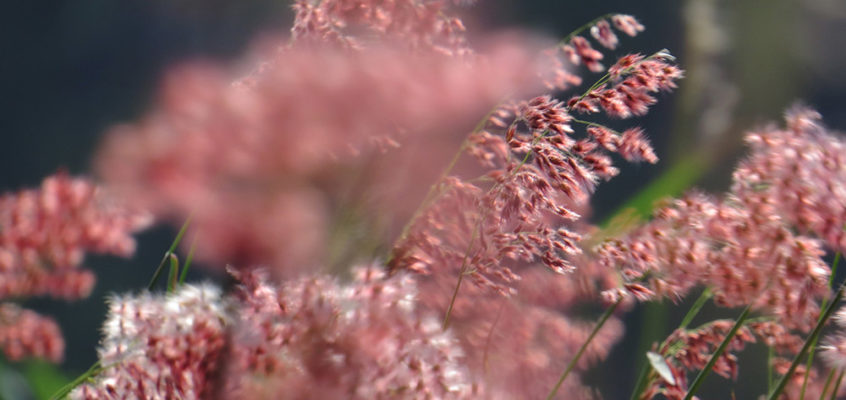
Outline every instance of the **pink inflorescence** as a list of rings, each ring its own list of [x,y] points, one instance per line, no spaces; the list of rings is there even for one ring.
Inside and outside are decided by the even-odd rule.
[[[817,235],[835,250],[842,246],[846,198],[843,179],[842,142],[829,134],[820,126],[818,113],[796,107],[787,114],[787,130],[772,127],[747,135],[747,140],[752,146],[752,153],[735,171],[731,193],[723,201],[695,193],[658,210],[653,221],[631,233],[628,238],[607,243],[599,249],[605,264],[621,269],[626,282],[623,289],[606,293],[611,299],[627,292],[645,300],[657,296],[682,297],[695,285],[705,285],[714,289],[718,302],[727,306],[750,304],[773,311],[785,325],[792,328],[808,329],[819,313],[818,301],[828,295],[827,281],[831,270],[821,257],[825,254],[823,242],[792,230],[795,226],[803,233]]]
[[[551,66],[543,76],[548,89],[567,90],[582,83],[582,78],[572,71],[580,65],[584,65],[591,72],[603,72],[605,68],[601,61],[604,57],[602,52],[593,48],[589,40],[581,36],[576,35],[569,38],[559,45],[544,52],[545,57]],[[601,19],[589,27],[591,36],[604,47],[608,49],[615,49],[618,44],[619,40],[611,26],[629,36],[635,36],[645,28],[632,16],[619,14],[611,15],[611,24],[605,19]]]
[[[338,194],[332,180],[339,172],[401,144],[406,137],[431,134],[440,137],[454,131],[455,126],[468,125],[507,92],[523,92],[531,83],[531,57],[515,43],[502,43],[484,57],[463,61],[439,55],[421,55],[386,45],[350,52],[302,45],[278,51],[256,72],[231,84],[226,75],[208,66],[186,67],[170,75],[164,86],[158,108],[139,123],[117,127],[109,135],[98,161],[98,171],[113,187],[156,214],[180,223],[191,215],[190,233],[197,238],[197,256],[216,265],[270,265],[282,276],[292,276],[323,263],[329,213]]]
[[[66,299],[76,299],[88,296],[94,281],[94,275],[89,271],[79,269],[86,252],[106,253],[129,257],[134,251],[135,243],[130,234],[150,224],[149,218],[145,214],[129,212],[104,195],[99,188],[88,180],[71,178],[61,173],[45,179],[39,189],[22,191],[0,197],[0,298],[45,295]]]
[[[608,299],[613,302],[620,296],[632,295],[644,301],[657,297],[682,298],[694,287],[702,285],[712,288],[717,302],[723,306],[734,307],[750,304],[773,313],[789,328],[808,329],[819,314],[818,301],[827,295],[829,268],[821,258],[825,254],[819,242],[811,238],[793,234],[780,218],[747,206],[741,198],[733,197],[720,201],[702,194],[693,193],[657,210],[653,220],[628,234],[627,238],[611,240],[599,248],[600,258],[606,266],[619,268],[625,284],[619,289],[606,292]]]
[[[64,343],[59,327],[52,319],[41,316],[35,312],[23,309],[13,304],[7,303],[0,303],[0,349],[8,360],[17,361],[27,357],[38,357],[54,362],[60,362],[63,356],[64,348]]]
[[[242,285],[237,293],[241,306],[234,328],[227,380],[227,394],[232,398],[275,399],[282,390],[290,398],[411,399],[445,399],[476,398],[461,361],[462,351],[451,335],[442,331],[438,322],[422,315],[416,304],[416,287],[410,277],[399,275],[387,278],[381,268],[367,267],[352,270],[356,281],[344,287],[329,277],[306,278],[273,286],[254,272],[240,277]]]
[[[824,240],[832,250],[846,251],[846,158],[846,142],[829,131],[822,125],[820,115],[814,111],[797,105],[786,113],[786,128],[770,126],[747,135],[746,140],[751,149],[751,155],[735,170],[733,191],[759,207],[781,216],[802,232],[815,235]]]
[[[216,375],[225,347],[225,324],[230,320],[220,290],[210,285],[181,287],[179,291],[165,297],[143,294],[139,296],[116,296],[110,300],[109,315],[103,326],[104,336],[99,353],[101,372],[95,376],[91,382],[80,385],[70,394],[70,399],[197,399],[210,398],[214,392]]]
[[[409,277],[397,276],[388,278],[378,267],[354,269],[355,282],[343,286],[328,276],[304,278],[275,286],[267,280],[266,271],[233,272],[241,284],[231,297],[224,297],[218,289],[208,285],[197,286],[187,285],[166,296],[120,296],[112,299],[100,353],[101,371],[91,381],[76,388],[69,397],[77,399],[126,398],[171,399],[229,398],[272,399],[283,393],[289,398],[418,399],[447,399],[476,398],[461,360],[463,354],[457,342],[434,321],[422,315],[415,305],[415,284]]]
[[[838,328],[837,332],[828,336],[824,339],[820,348],[820,353],[823,359],[830,368],[838,370],[843,370],[846,366],[846,334],[844,334],[844,328],[846,328],[846,308],[841,308],[833,318]]]
[[[468,55],[472,53],[464,36],[465,28],[463,22],[458,18],[449,16],[449,1],[393,0],[389,1],[373,0],[327,0],[323,1],[297,0],[293,6],[296,16],[292,31],[294,39],[305,42],[312,41],[339,45],[350,48],[361,48],[369,44],[368,41],[388,39],[399,42],[415,50],[431,51],[452,56]]]
[[[573,119],[567,106],[547,95],[501,107],[490,117],[487,127],[472,134],[468,140],[467,151],[489,170],[484,177],[490,184],[476,184],[449,176],[441,182],[435,197],[414,222],[396,247],[391,266],[431,274],[435,268],[460,270],[478,284],[508,295],[519,278],[506,264],[509,259],[513,262],[530,262],[538,260],[555,272],[564,273],[572,270],[574,266],[566,259],[582,252],[576,244],[582,236],[562,224],[580,218],[579,214],[572,211],[573,205],[586,202],[598,182],[610,179],[618,173],[608,153],[615,152],[632,161],[657,162],[657,157],[640,129],[630,128],[621,134],[599,124],[589,124],[586,137],[580,138],[574,134]]]
[[[90,181],[70,177],[61,173],[45,179],[39,189],[29,189],[0,197],[0,300],[44,295],[69,300],[82,298],[89,295],[95,280],[94,273],[80,268],[86,252],[106,253],[128,256],[134,251],[135,243],[131,234],[147,225],[150,221],[144,214],[129,211],[118,205]],[[55,362],[61,361],[65,345],[57,325],[50,319],[8,303],[0,302],[0,347],[8,359],[17,360],[26,357],[40,357]]]

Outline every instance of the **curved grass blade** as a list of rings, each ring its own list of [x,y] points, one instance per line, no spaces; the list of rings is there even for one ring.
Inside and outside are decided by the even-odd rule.
[[[170,255],[173,254],[176,248],[181,241],[190,223],[191,218],[190,215],[181,228],[167,252],[164,255],[159,265],[156,269],[150,282],[147,287],[148,290],[152,290],[157,282],[168,260]]]
[[[184,264],[179,278],[179,283],[180,285],[184,284],[187,277],[187,273],[192,262],[195,249],[196,245],[196,240],[193,240],[190,249]]]
[[[170,257],[170,267],[168,276],[167,287],[167,292],[172,293],[176,287],[179,270],[179,264],[178,257],[174,254],[171,253],[169,259]]]

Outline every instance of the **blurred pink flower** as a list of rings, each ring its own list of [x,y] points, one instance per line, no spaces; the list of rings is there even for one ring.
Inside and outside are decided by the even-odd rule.
[[[0,303],[0,348],[7,359],[14,361],[18,361],[26,357],[33,357],[42,358],[55,363],[62,361],[64,350],[64,343],[61,332],[58,326],[52,319],[44,317],[32,311],[22,309],[10,303]]]
[[[254,272],[241,276],[242,285],[236,293],[242,305],[235,321],[227,372],[227,398],[272,399],[283,391],[289,398],[414,399],[443,399],[476,398],[462,363],[463,352],[450,334],[442,332],[437,321],[425,316],[417,307],[415,283],[407,276],[398,275],[389,278],[377,267],[352,269],[356,281],[349,285],[340,285],[328,277],[306,278],[273,286]]]
[[[465,28],[460,18],[450,16],[449,7],[451,2],[442,0],[324,0],[320,1],[308,0],[296,0],[293,5],[296,15],[292,30],[293,38],[300,42],[316,42],[335,44],[351,48],[361,48],[373,41],[380,42],[386,39],[402,43],[412,49],[437,52],[448,55],[466,55],[472,53],[464,36]]]
[[[463,354],[457,342],[417,308],[415,283],[408,277],[396,276],[388,278],[378,267],[354,269],[355,282],[343,286],[328,276],[301,279],[273,286],[262,271],[233,272],[241,284],[232,296],[224,297],[218,289],[209,285],[179,287],[175,293],[159,296],[147,293],[137,296],[120,296],[112,299],[108,317],[103,328],[105,335],[99,352],[102,371],[71,393],[71,399],[130,398],[168,399],[173,398],[196,399],[209,397],[263,399],[278,398],[281,392],[288,398],[338,398],[375,399],[379,398],[444,399],[477,398],[461,360]]]
[[[70,399],[199,399],[208,398],[214,394],[215,381],[225,347],[225,331],[229,316],[219,289],[209,285],[197,286],[188,285],[165,297],[156,296],[146,293],[139,296],[116,296],[110,300],[109,314],[103,326],[104,335],[99,352],[99,366],[103,369],[91,381],[78,386],[70,393]]]
[[[797,105],[786,113],[786,128],[769,126],[747,135],[746,140],[751,148],[750,156],[735,170],[733,191],[756,206],[783,217],[802,232],[813,234],[824,240],[831,249],[846,252],[846,142],[821,124],[821,117],[817,112]]]
[[[135,244],[132,233],[145,227],[150,223],[149,216],[124,209],[88,180],[71,178],[63,172],[45,179],[39,189],[22,191],[0,197],[0,298],[45,295],[67,299],[76,299],[88,296],[95,277],[88,271],[79,269],[86,251],[128,256],[134,252]]]
[[[624,280],[623,288],[605,292],[610,300],[629,295],[645,300],[661,297],[680,299],[696,286],[703,285],[712,288],[717,303],[726,307],[736,307],[748,304],[774,314],[786,327],[806,330],[813,326],[819,312],[818,301],[829,294],[827,282],[830,269],[821,258],[824,254],[818,242],[810,238],[792,234],[781,219],[744,206],[743,199],[731,197],[724,201],[718,201],[702,194],[692,193],[657,210],[653,220],[629,233],[626,238],[609,241],[599,247],[600,260],[608,267],[619,269]]]
[[[129,257],[134,251],[135,243],[131,234],[149,224],[149,216],[123,208],[94,184],[84,179],[71,178],[63,172],[45,179],[39,189],[29,189],[0,196],[0,300],[44,295],[70,300],[88,297],[96,278],[91,271],[80,268],[86,252],[106,253]],[[9,359],[16,360],[26,357],[41,357],[57,363],[63,358],[64,343],[58,326],[50,319],[8,303],[0,302],[0,348]]]
[[[324,265],[327,218],[337,189],[331,177],[402,142],[405,137],[446,134],[469,124],[506,93],[521,93],[533,85],[531,56],[514,41],[498,43],[487,55],[464,61],[437,55],[416,54],[382,45],[354,53],[300,46],[281,50],[255,72],[231,85],[223,74],[208,66],[188,66],[171,74],[164,86],[157,109],[140,123],[114,128],[100,154],[97,171],[115,188],[140,205],[178,223],[192,214],[191,233],[197,237],[198,258],[219,265],[269,265],[283,277]]]

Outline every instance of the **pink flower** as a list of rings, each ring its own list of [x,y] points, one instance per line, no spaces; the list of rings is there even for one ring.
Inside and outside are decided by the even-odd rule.
[[[65,346],[59,327],[52,319],[43,317],[32,311],[26,310],[9,303],[0,303],[0,346],[6,358],[12,361],[17,361],[27,357],[36,357],[46,359],[57,364],[62,360]]]
[[[793,235],[779,218],[745,207],[742,198],[730,198],[724,201],[717,201],[701,194],[694,193],[657,210],[652,221],[629,233],[626,238],[609,241],[599,247],[600,258],[605,265],[616,268],[621,272],[624,282],[648,289],[650,295],[680,299],[692,288],[702,284],[713,289],[718,304],[729,307],[751,304],[757,308],[765,309],[777,316],[785,326],[797,329],[808,329],[817,317],[819,300],[828,294],[827,280],[830,269],[821,258],[824,253],[817,242],[807,237]],[[608,292],[611,298],[627,293],[640,297],[645,292],[628,286],[623,292]]]
[[[242,284],[237,295],[242,305],[234,324],[234,334],[226,377],[227,398],[276,398],[281,391],[293,398],[341,398],[364,399],[387,398],[441,398],[445,399],[476,398],[461,361],[462,351],[449,333],[442,332],[438,323],[421,313],[416,304],[415,283],[406,276],[388,277],[377,267],[353,269],[356,282],[342,287],[329,277],[306,278],[272,286],[259,274],[251,272],[239,276]]]
[[[786,113],[787,126],[783,129],[770,126],[747,135],[746,140],[751,148],[751,154],[735,171],[733,190],[759,207],[781,216],[804,232],[811,233],[823,239],[831,249],[846,251],[846,159],[846,143],[822,126],[820,115],[812,110],[796,106]]]
[[[292,30],[293,38],[299,42],[317,41],[352,48],[367,47],[369,41],[381,42],[386,39],[402,43],[413,49],[436,52],[448,55],[466,55],[472,53],[464,36],[465,27],[459,18],[449,16],[449,2],[441,0],[431,1],[408,0],[390,1],[358,0],[328,0],[316,2],[307,0],[296,0],[293,5],[296,15]]]
[[[88,271],[78,269],[83,260],[86,251],[128,256],[134,252],[135,243],[131,233],[147,226],[150,221],[148,216],[122,208],[92,183],[83,179],[73,179],[62,173],[44,179],[40,189],[22,191],[0,197],[0,298],[40,295],[48,295],[68,299],[87,297],[94,282],[94,276]]]
[[[41,357],[57,363],[63,358],[64,344],[60,330],[53,320],[2,301],[8,298],[48,295],[57,298],[72,300],[88,296],[94,284],[95,278],[92,272],[80,268],[86,252],[109,253],[124,256],[133,254],[135,243],[131,234],[149,224],[149,217],[122,208],[92,183],[83,179],[73,179],[62,173],[44,179],[40,189],[30,189],[0,196],[0,348],[10,360],[19,360],[25,357]]]
[[[75,388],[70,394],[70,399],[123,399],[128,398],[161,399],[199,399],[211,396],[215,387],[216,372],[219,367],[225,348],[225,326],[229,318],[225,303],[222,299],[220,290],[208,285],[198,286],[183,286],[176,293],[163,297],[146,293],[139,296],[117,296],[111,299],[108,317],[103,326],[104,336],[99,352],[100,364],[103,369],[90,383],[85,383]]]
[[[291,276],[326,265],[328,216],[338,198],[362,187],[347,189],[350,174],[369,175],[365,164],[377,159],[388,148],[429,135],[449,135],[454,127],[468,125],[507,92],[521,93],[533,84],[530,57],[513,42],[498,42],[487,55],[468,60],[416,53],[383,44],[355,52],[297,46],[275,53],[259,70],[231,85],[226,75],[209,66],[190,66],[173,72],[165,83],[158,107],[141,122],[114,128],[99,155],[97,171],[116,189],[135,203],[179,224],[191,215],[190,235],[197,239],[198,258],[216,265],[271,265],[278,276]]]

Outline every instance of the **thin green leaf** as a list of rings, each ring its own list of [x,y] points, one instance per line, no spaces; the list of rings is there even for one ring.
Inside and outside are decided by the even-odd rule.
[[[683,400],[690,400],[694,395],[716,362],[725,350],[747,318],[751,310],[751,306],[747,306],[737,319],[734,325],[716,350],[712,355],[708,362],[696,377],[690,387]]]
[[[664,197],[678,195],[688,188],[703,174],[705,162],[704,158],[690,157],[678,162],[663,173],[645,188],[639,192],[617,210],[621,210],[615,213],[601,224],[602,228],[608,226],[608,223],[613,220],[615,216],[626,210],[634,210],[637,216],[644,219],[651,215],[654,203],[658,200]]]
[[[713,293],[710,288],[706,288],[700,295],[695,302],[688,311],[682,320],[678,328],[679,329],[684,329],[688,326],[703,307],[713,295]]]
[[[814,359],[818,338],[815,338],[811,344],[806,363],[806,368],[800,393],[800,400],[804,400],[812,364]],[[829,288],[832,287],[840,257],[840,252],[837,252],[834,258],[828,283]],[[825,308],[827,299],[823,299],[820,307]]]
[[[179,273],[179,264],[178,257],[174,254],[171,253],[169,259],[170,257],[170,266],[167,283],[167,292],[171,293],[174,291],[177,281]]]
[[[58,400],[63,399],[75,388],[79,385],[101,372],[101,371],[105,369],[100,366],[100,362],[99,361],[94,364],[85,372],[75,379],[60,389],[49,398],[52,400]]]
[[[831,394],[830,400],[836,400],[839,389],[844,377],[844,370],[841,370],[840,374],[839,374],[835,385]]]
[[[774,346],[768,346],[767,367],[767,391],[772,390],[773,380],[773,364],[775,353]]]
[[[148,290],[152,290],[157,282],[166,264],[169,257],[175,250],[181,241],[191,221],[190,215],[181,228],[167,252],[164,255],[159,265],[156,269],[150,282],[147,288]]]
[[[187,273],[192,263],[194,253],[196,245],[196,240],[193,240],[190,249],[182,269],[181,274],[179,280],[180,285],[184,284],[187,277]]]
[[[824,385],[822,392],[821,392],[819,400],[824,400],[826,394],[833,380],[834,374],[836,372],[833,368],[832,370],[830,370]]]

